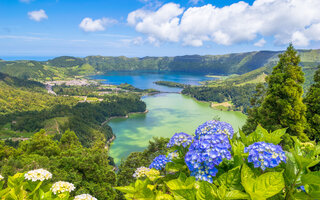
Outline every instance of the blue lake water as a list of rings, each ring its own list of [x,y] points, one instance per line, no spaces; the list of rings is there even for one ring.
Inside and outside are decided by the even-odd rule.
[[[120,118],[113,119],[108,123],[116,136],[116,139],[111,146],[110,154],[118,164],[132,152],[141,151],[148,146],[148,141],[155,137],[170,137],[177,132],[184,132],[192,134],[198,126],[206,121],[218,118],[222,121],[230,123],[236,131],[246,122],[246,115],[239,112],[227,111],[219,111],[211,108],[209,103],[197,101],[190,97],[181,94],[161,93],[153,96],[146,96],[141,99],[146,103],[149,112],[145,114],[130,114],[128,119]],[[199,81],[212,80],[212,78],[199,75],[168,73],[163,74],[159,73],[127,72],[115,72],[110,74],[92,76],[91,79],[103,80],[102,83],[117,85],[123,83],[128,83],[140,89],[147,89],[152,88],[166,92],[180,92],[181,88],[172,88],[164,86],[160,86],[153,83],[153,82],[162,80],[167,81],[172,81],[185,84],[195,85],[199,85]]]
[[[178,92],[182,90],[179,88],[173,88],[157,85],[153,83],[156,81],[171,81],[184,84],[195,85],[199,85],[201,81],[212,80],[215,79],[201,75],[184,74],[178,73],[160,73],[138,72],[113,72],[103,75],[96,75],[89,78],[95,79],[99,79],[103,80],[102,83],[109,84],[119,85],[122,83],[127,83],[132,85],[135,87],[142,89],[148,89],[152,88],[164,92]]]

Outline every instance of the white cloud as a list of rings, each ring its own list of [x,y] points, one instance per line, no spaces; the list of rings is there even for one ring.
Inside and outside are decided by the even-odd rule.
[[[254,46],[261,47],[263,47],[266,43],[266,42],[263,38],[261,39],[255,43],[254,42]]]
[[[219,8],[209,4],[199,7],[191,7],[187,9],[182,8],[179,4],[171,3],[166,4],[156,10],[140,9],[129,13],[127,20],[129,25],[134,26],[137,31],[145,34],[150,37],[155,41],[180,42],[185,45],[198,46],[202,46],[204,42],[210,41],[218,44],[229,45],[256,40],[258,36],[267,37],[273,37],[276,44],[286,44],[290,42],[298,46],[307,46],[311,42],[320,40],[320,0],[257,0],[251,5],[242,1],[231,5]],[[254,45],[264,45],[265,41],[261,40]]]
[[[189,3],[196,5],[197,4],[200,2],[203,2],[203,0],[189,0]]]
[[[117,21],[113,19],[105,18],[98,19],[94,20],[91,18],[86,17],[86,18],[83,19],[79,25],[80,28],[86,32],[93,32],[100,31],[104,31],[108,25],[117,23]]]
[[[28,12],[28,15],[30,19],[35,21],[39,22],[44,19],[48,19],[48,17],[43,9],[39,9],[41,10]]]
[[[180,20],[178,16],[183,13],[183,9],[177,4],[172,3],[168,3],[161,7],[156,12],[152,12],[147,10],[140,9],[130,13],[127,18],[129,25],[135,26],[136,30],[139,32],[147,34],[151,37],[150,41],[155,42],[155,40],[162,40],[175,42],[179,42],[179,24]]]

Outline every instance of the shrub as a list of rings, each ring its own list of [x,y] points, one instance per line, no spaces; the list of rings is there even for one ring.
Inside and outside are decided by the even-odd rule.
[[[293,136],[294,148],[284,152],[280,145],[281,139],[287,129],[280,129],[270,133],[259,125],[253,133],[245,136],[241,130],[235,135],[231,125],[224,122],[214,121],[208,121],[197,128],[194,137],[182,133],[174,135],[167,146],[166,155],[158,156],[149,167],[153,169],[144,168],[138,168],[135,174],[136,182],[124,187],[116,187],[116,189],[124,193],[126,199],[182,199],[186,200],[225,199],[251,199],[255,200],[272,199],[320,199],[320,171],[313,171],[319,162],[320,146],[313,142],[303,143]]]

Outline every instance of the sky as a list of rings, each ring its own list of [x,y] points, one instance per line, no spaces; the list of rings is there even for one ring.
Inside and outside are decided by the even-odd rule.
[[[90,55],[137,57],[152,56],[170,56],[199,54],[200,55],[212,55],[262,50],[284,50],[289,43],[293,43],[297,49],[320,49],[320,0],[178,0],[26,0],[0,0],[0,58],[13,57],[52,57],[66,55],[83,57]]]

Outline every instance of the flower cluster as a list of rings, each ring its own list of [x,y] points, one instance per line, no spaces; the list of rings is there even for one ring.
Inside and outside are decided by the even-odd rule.
[[[97,200],[97,199],[89,194],[83,194],[75,196],[74,200]]]
[[[193,137],[185,133],[181,132],[182,133],[175,133],[172,137],[167,145],[168,148],[170,148],[174,146],[181,146],[186,147],[192,143]]]
[[[43,169],[38,169],[36,170],[32,170],[24,174],[25,179],[33,181],[33,182],[38,181],[42,181],[47,180],[52,178],[52,174],[48,171]]]
[[[139,169],[138,167],[133,175],[133,177],[138,178],[136,179],[146,177],[150,178],[150,180],[152,180],[157,177],[160,176],[160,172],[157,170],[152,168],[152,169],[144,167],[140,167]]]
[[[208,121],[203,124],[199,126],[196,130],[195,135],[196,133],[195,139],[190,146],[188,151],[185,157],[185,161],[190,171],[192,176],[195,176],[197,180],[203,180],[212,183],[212,177],[214,177],[218,171],[216,167],[221,163],[223,159],[231,159],[231,154],[230,152],[231,146],[229,142],[229,137],[231,138],[234,132],[231,125],[225,122],[213,121]]]
[[[145,175],[151,170],[148,168],[144,167],[140,167],[139,169],[138,167],[133,175],[134,178],[139,178],[147,176]]]
[[[208,168],[204,166],[200,166],[199,168],[193,170],[195,171],[192,171],[191,176],[193,176],[197,179],[195,180],[199,180],[206,181],[211,183],[213,182],[213,178],[211,177],[215,176],[218,171],[215,167],[211,169],[208,169]]]
[[[244,149],[244,152],[247,153],[249,152],[248,161],[253,163],[255,168],[256,168],[260,167],[263,171],[267,168],[273,168],[277,166],[282,162],[280,161],[286,162],[286,158],[285,153],[279,145],[275,145],[271,143],[259,142],[257,142]]]
[[[51,191],[55,194],[63,193],[66,192],[70,192],[74,190],[75,188],[75,187],[72,183],[61,181],[54,183],[51,188]]]
[[[156,157],[150,165],[149,167],[150,169],[154,168],[155,169],[160,170],[164,168],[165,168],[166,164],[169,162],[171,162],[171,160],[170,160],[164,155],[160,155]]]
[[[229,123],[212,120],[213,121],[208,121],[198,127],[195,132],[196,138],[198,139],[202,136],[206,135],[219,134],[225,134],[231,138],[233,137],[234,131],[232,127]]]
[[[167,155],[167,159],[171,161],[174,159],[179,158],[179,153],[177,151],[173,151],[175,152],[172,152]]]
[[[0,181],[4,179],[4,178],[1,174],[0,177]]]

